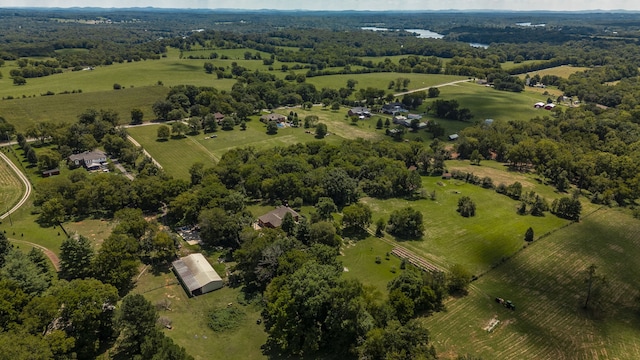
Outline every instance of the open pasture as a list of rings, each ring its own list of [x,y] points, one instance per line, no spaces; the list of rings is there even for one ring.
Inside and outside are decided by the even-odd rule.
[[[151,107],[154,102],[165,97],[169,89],[163,86],[149,86],[132,88],[117,91],[113,90],[91,93],[86,92],[80,93],[49,96],[40,96],[0,101],[0,115],[15,126],[18,132],[23,132],[30,126],[38,122],[50,121],[56,123],[71,123],[77,121],[77,116],[88,108],[101,109],[112,109],[119,113],[121,123],[128,123],[130,119],[130,111],[134,108],[140,108],[144,113],[145,121],[155,117]]]
[[[618,210],[603,208],[575,224],[565,227],[534,243],[499,267],[491,271],[474,283],[468,296],[458,299],[450,299],[447,304],[448,312],[438,313],[424,320],[431,331],[432,339],[441,358],[453,359],[460,354],[474,354],[483,358],[516,359],[636,359],[640,357],[640,338],[636,337],[640,320],[637,314],[637,300],[640,276],[639,257],[640,222]],[[604,309],[596,314],[585,312],[582,308],[586,294],[584,271],[591,264],[597,265],[598,274],[605,276],[609,285],[603,295]],[[517,310],[513,312],[494,302],[495,296],[513,300]],[[482,329],[494,318],[500,321],[491,333]]]
[[[533,71],[530,71],[526,73],[518,75],[520,78],[524,79],[527,73],[531,76],[539,75],[541,77],[547,75],[554,75],[563,78],[568,78],[572,74],[590,69],[587,67],[576,67],[568,65],[563,65],[551,68]]]
[[[516,211],[520,203],[490,189],[486,189],[457,180],[443,180],[438,177],[423,177],[423,187],[430,193],[435,190],[436,200],[425,199],[417,200],[393,199],[382,200],[370,198],[361,200],[372,207],[374,220],[382,218],[386,221],[392,211],[409,206],[422,212],[426,231],[422,240],[402,241],[402,245],[412,250],[417,254],[436,264],[446,268],[454,264],[462,264],[474,274],[481,274],[515,253],[525,245],[524,235],[527,228],[532,227],[537,237],[569,223],[548,213],[543,217],[526,216],[518,215]],[[476,204],[476,215],[466,219],[457,213],[457,201],[462,196],[469,196]],[[516,174],[512,181],[505,182],[509,184],[521,180]],[[544,195],[549,203],[554,199]]]
[[[328,88],[333,88],[337,89],[342,87],[346,87],[347,80],[352,79],[357,81],[355,89],[356,91],[370,87],[378,89],[387,89],[390,81],[395,81],[399,78],[406,78],[411,79],[407,90],[411,90],[429,87],[454,81],[466,79],[467,77],[461,76],[433,74],[401,73],[370,73],[366,74],[346,74],[322,76],[307,78],[306,82],[315,85],[317,89]],[[390,93],[395,90],[386,90]]]
[[[483,120],[489,118],[498,120],[527,120],[534,117],[547,115],[550,113],[543,109],[536,109],[532,106],[537,102],[541,101],[546,102],[547,96],[540,94],[529,92],[516,93],[496,90],[490,87],[485,86],[473,83],[461,83],[450,86],[441,87],[439,99],[450,100],[457,100],[461,108],[469,108],[474,117],[474,120]],[[430,103],[429,98],[424,103]]]

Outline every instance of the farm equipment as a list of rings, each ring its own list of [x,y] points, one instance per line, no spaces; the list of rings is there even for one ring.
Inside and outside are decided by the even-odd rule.
[[[499,297],[496,297],[495,300],[498,303],[504,306],[506,308],[515,311],[516,308],[512,301],[508,300],[505,301],[505,300]]]

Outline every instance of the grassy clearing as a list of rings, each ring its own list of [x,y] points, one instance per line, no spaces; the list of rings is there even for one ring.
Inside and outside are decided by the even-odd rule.
[[[112,90],[91,93],[85,92],[78,94],[67,94],[43,97],[38,95],[34,97],[0,101],[0,114],[9,122],[15,125],[17,131],[22,132],[27,128],[37,122],[50,121],[56,123],[70,123],[77,121],[77,116],[88,108],[101,109],[112,109],[119,113],[120,118],[123,123],[130,122],[130,112],[132,108],[141,108],[147,120],[154,117],[151,107],[155,101],[165,98],[169,90],[166,86],[149,86],[147,87],[139,87],[116,91]]]
[[[86,237],[90,240],[96,249],[99,248],[102,243],[111,233],[115,225],[115,223],[101,219],[86,219],[79,221],[62,224],[69,233],[75,232]]]
[[[435,345],[442,358],[454,358],[458,354],[472,353],[486,358],[519,359],[635,359],[640,356],[640,338],[636,335],[640,320],[636,314],[640,273],[638,249],[640,222],[615,209],[602,209],[578,223],[568,226],[533,244],[500,267],[490,272],[475,283],[469,296],[447,302],[448,312],[436,314],[425,320],[431,331]],[[582,272],[592,263],[598,265],[598,272],[606,277],[610,285],[606,293],[606,306],[604,312],[595,317],[584,312],[581,308],[586,293]],[[493,302],[496,296],[513,300],[518,308],[514,313]],[[491,334],[482,329],[493,317],[502,321]]]
[[[177,282],[175,275],[171,272],[153,274],[150,270],[138,279],[136,287],[133,292],[142,294],[150,301],[155,304],[165,299],[171,302],[171,311],[161,310],[159,316],[169,318],[172,322],[172,329],[166,329],[165,334],[169,336],[179,345],[185,347],[190,355],[197,359],[210,359],[212,354],[228,359],[259,359],[267,358],[261,354],[260,346],[266,342],[266,334],[262,325],[256,324],[256,320],[260,318],[260,308],[258,304],[240,305],[242,295],[239,289],[226,287],[204,295],[192,298],[188,298],[183,288]],[[207,327],[207,313],[214,308],[226,307],[230,303],[241,308],[246,314],[237,328],[222,332],[215,332]]]
[[[547,96],[535,93],[528,92],[516,93],[496,90],[492,88],[472,83],[462,83],[451,86],[440,87],[440,99],[450,100],[454,99],[458,101],[461,107],[469,108],[474,116],[474,120],[483,120],[487,118],[505,120],[527,120],[534,117],[549,114],[544,110],[536,109],[532,106],[537,102],[542,101],[546,102]],[[428,104],[428,100],[424,102]]]
[[[402,245],[414,251],[435,264],[446,268],[453,264],[461,264],[477,275],[486,271],[522,248],[525,244],[523,240],[526,229],[532,226],[537,237],[565,225],[568,222],[549,214],[543,217],[521,216],[516,213],[519,202],[489,190],[455,180],[442,180],[437,177],[423,177],[423,187],[429,192],[436,190],[436,200],[413,200],[393,199],[383,200],[364,198],[363,201],[372,207],[374,219],[381,218],[387,220],[392,211],[408,206],[413,207],[423,213],[426,230],[424,238],[418,241],[403,241]],[[469,196],[477,205],[476,216],[471,218],[463,218],[456,212],[458,199],[462,196]],[[507,185],[519,180],[546,198],[550,203],[558,194],[538,192],[533,179],[523,179],[520,174],[510,174],[502,169]]]
[[[532,63],[541,63],[544,61],[538,60],[526,60],[528,61],[523,61],[519,63],[515,63],[512,61],[507,61],[503,63],[500,64],[502,69],[507,71],[511,69]]]
[[[373,286],[380,293],[379,296],[386,298],[387,294],[387,284],[401,272],[400,266],[401,260],[393,255],[389,255],[389,260],[387,260],[386,254],[390,253],[393,247],[389,244],[385,243],[374,237],[369,237],[363,240],[350,242],[345,245],[342,252],[343,256],[339,257],[345,268],[344,276],[347,278],[354,278],[369,286]],[[377,264],[375,258],[380,256],[382,263]],[[392,272],[395,267],[396,273]]]
[[[590,69],[587,67],[576,67],[568,65],[564,65],[560,66],[551,68],[528,72],[524,74],[519,75],[523,80],[528,73],[531,76],[539,75],[541,77],[545,75],[554,75],[563,78],[568,78],[572,74],[578,72],[584,71]]]
[[[390,81],[394,81],[400,78],[407,78],[411,80],[408,86],[408,90],[423,88],[464,79],[468,77],[448,75],[405,73],[371,73],[367,74],[356,74],[334,75],[323,76],[307,78],[306,82],[315,85],[317,89],[328,88],[335,88],[346,87],[347,80],[352,79],[358,82],[355,88],[356,91],[370,87],[380,89],[387,89]],[[394,90],[388,90],[389,93]]]

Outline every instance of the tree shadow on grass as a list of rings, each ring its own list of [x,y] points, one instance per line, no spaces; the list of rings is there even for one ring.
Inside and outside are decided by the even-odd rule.
[[[160,138],[156,139],[156,142],[168,142],[169,139],[167,138]]]
[[[359,227],[348,227],[350,228],[345,228],[342,233],[342,236],[349,239],[354,240],[363,240],[370,236],[371,236],[366,230]]]

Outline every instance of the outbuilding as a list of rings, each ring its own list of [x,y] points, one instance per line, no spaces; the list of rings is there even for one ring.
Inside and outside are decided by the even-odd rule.
[[[222,288],[223,284],[222,279],[207,260],[201,253],[195,253],[188,256],[180,258],[172,263],[174,271],[189,296],[195,296],[203,294]]]

